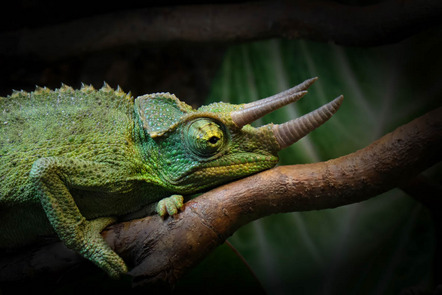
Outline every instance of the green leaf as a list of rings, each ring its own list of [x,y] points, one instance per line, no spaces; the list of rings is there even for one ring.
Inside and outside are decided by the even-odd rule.
[[[320,78],[301,101],[278,110],[260,120],[256,125],[285,122],[313,110],[341,94],[345,96],[343,106],[331,120],[300,141],[280,153],[281,164],[311,163],[338,157],[355,151],[368,145],[378,138],[440,104],[442,89],[438,72],[442,65],[439,55],[442,43],[422,35],[394,45],[372,48],[347,48],[329,44],[301,41],[269,40],[232,46],[227,52],[207,102],[224,100],[234,103],[250,102],[280,92],[316,75]],[[280,214],[256,221],[238,230],[230,241],[246,259],[266,289],[268,293],[325,294],[398,294],[402,290],[415,286],[431,289],[434,236],[430,213],[422,206],[396,188],[380,196],[361,203],[321,211]]]

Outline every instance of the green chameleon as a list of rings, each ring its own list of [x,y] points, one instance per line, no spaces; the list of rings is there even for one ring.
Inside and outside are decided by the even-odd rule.
[[[155,93],[134,98],[120,89],[113,90],[107,84],[98,90],[86,85],[77,91],[64,85],[59,89],[38,88],[33,92],[16,91],[11,95],[0,99],[0,249],[14,248],[35,242],[39,238],[55,234],[69,247],[96,264],[114,278],[128,271],[125,263],[106,243],[100,234],[104,228],[117,220],[155,212],[162,216],[177,214],[183,206],[183,194],[190,194],[273,167],[278,163],[277,152],[295,142],[326,121],[336,112],[342,101],[342,96],[303,117],[281,124],[269,124],[258,128],[252,127],[250,123],[274,110],[301,98],[316,79],[315,77],[279,94],[251,103],[238,105],[215,103],[195,109],[168,93]]]

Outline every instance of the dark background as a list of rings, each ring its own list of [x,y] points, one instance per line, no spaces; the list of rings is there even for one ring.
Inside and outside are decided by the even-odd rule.
[[[225,42],[150,42],[131,45],[114,46],[98,51],[87,51],[63,57],[39,56],[32,54],[18,54],[19,44],[0,44],[4,49],[0,50],[0,97],[11,94],[13,90],[33,91],[36,85],[56,89],[63,83],[78,89],[84,83],[99,88],[106,82],[113,88],[120,86],[135,96],[162,91],[173,92],[182,100],[194,106],[202,105],[208,97],[221,91],[213,90],[213,84],[220,84],[220,67],[227,58],[235,59],[243,54],[253,56],[262,44],[248,46],[249,41],[236,40]],[[377,200],[371,200],[354,210],[339,208],[332,213],[328,210],[301,215],[294,223],[290,215],[271,217],[259,222],[268,245],[275,245],[272,255],[278,257],[278,263],[284,260],[285,251],[295,244],[304,245],[296,237],[284,232],[299,232],[301,221],[305,221],[308,228],[330,237],[330,246],[340,245],[334,235],[327,231],[333,223],[340,223],[339,217],[357,225],[355,232],[348,232],[350,244],[341,243],[349,253],[341,253],[329,261],[335,261],[337,265],[325,264],[330,274],[336,269],[334,276],[342,281],[328,283],[338,291],[332,294],[342,294],[339,290],[346,290],[350,294],[376,294],[376,286],[387,285],[396,283],[405,290],[403,294],[431,294],[437,284],[437,278],[427,280],[426,273],[421,281],[422,285],[435,287],[427,289],[409,287],[407,283],[408,259],[402,264],[406,266],[379,279],[371,274],[365,275],[364,271],[383,268],[381,257],[385,257],[386,268],[391,267],[388,261],[411,255],[409,269],[414,267],[413,261],[426,265],[432,263],[424,260],[433,254],[422,255],[418,249],[399,243],[399,251],[394,247],[383,252],[383,239],[392,244],[401,238],[408,241],[407,237],[410,232],[417,234],[408,240],[419,239],[417,245],[434,243],[434,239],[426,241],[431,234],[440,235],[430,227],[430,213],[409,199],[395,208],[398,196],[389,199],[393,205],[389,212],[382,212],[383,203],[372,206]],[[350,46],[348,50],[335,47],[336,51],[349,56],[350,68],[356,69],[357,77],[350,77],[345,81],[333,75],[339,70],[323,69],[319,85],[326,85],[327,99],[330,92],[352,89],[351,78],[365,91],[375,112],[382,117],[391,117],[401,109],[397,106],[403,104],[407,108],[413,108],[412,98],[416,100],[416,109],[378,132],[379,136],[408,121],[430,108],[441,104],[440,58],[441,36],[440,24],[435,24],[435,28],[430,28],[410,37],[412,41],[403,46],[392,36],[392,46],[384,49],[380,46]],[[91,1],[36,1],[28,0],[3,4],[0,20],[0,40],[9,40],[3,36],[10,34],[16,36],[39,28],[52,27],[69,22],[104,15],[153,7],[174,7],[178,5],[220,4],[243,3],[244,1],[129,1],[122,3],[103,3]],[[347,91],[345,104],[340,114],[346,129],[357,141],[362,138],[359,145],[350,146],[341,132],[323,132],[318,134],[335,138],[333,146],[312,136],[322,158],[343,155],[368,144],[378,137],[369,138],[365,136],[365,130],[358,125],[368,115],[362,111],[351,116],[352,107],[358,103]],[[372,69],[361,69],[371,66],[402,73],[401,80],[391,93],[397,90],[401,95],[411,89],[410,96],[399,97],[393,108],[386,111],[392,114],[382,115],[382,109],[377,108],[384,96],[383,81],[377,81]],[[296,289],[299,294],[304,294],[303,285],[315,286],[323,278],[321,273],[308,273],[303,266],[314,264],[309,256],[279,271],[289,278],[292,274],[290,268],[300,278],[284,291]],[[303,43],[320,65],[323,58],[325,64],[330,65],[326,59],[328,53],[321,44]],[[239,244],[247,241],[260,241],[252,225],[232,238]],[[342,3],[361,7],[383,1],[324,1],[324,3]],[[256,257],[255,265],[262,265],[262,269],[268,268],[268,255],[253,253],[248,257]],[[297,44],[284,41],[274,43],[284,50],[299,49]],[[388,228],[384,237],[378,237],[372,232],[373,228]],[[347,284],[351,286],[375,287],[365,293],[360,290],[346,289]],[[264,90],[257,94],[261,97],[273,94],[274,88],[262,86]],[[258,89],[261,81],[277,80],[273,77],[257,75]],[[418,212],[414,217],[418,222],[407,224],[408,212]],[[362,273],[354,276],[366,284],[345,281],[356,272]],[[303,74],[289,81],[295,83],[311,77]],[[328,239],[312,242],[325,243],[317,249],[328,249]],[[358,221],[364,218],[376,221],[359,226]],[[361,237],[367,242],[359,249],[355,250],[352,245],[360,246]],[[320,99],[312,99],[314,107],[320,106]],[[347,255],[356,255],[348,261],[339,259]],[[261,65],[258,60],[254,65],[257,73]],[[247,247],[254,248],[267,248],[256,244]],[[376,128],[366,122],[366,130]],[[290,244],[285,248],[278,248],[281,243]],[[379,254],[373,261],[374,266],[369,265],[371,258]],[[388,78],[388,74],[379,72],[379,76]],[[389,218],[398,212],[404,216]],[[313,88],[311,94],[315,96],[318,88]],[[288,151],[286,157],[292,156],[294,152]],[[403,66],[397,70],[393,67],[398,64]],[[340,237],[347,238],[346,233],[341,233]],[[435,274],[441,274],[435,265]],[[70,278],[71,284],[76,284],[75,279]],[[330,147],[336,149],[328,154]],[[426,47],[421,46],[423,41],[427,43]],[[430,245],[424,249],[434,249]],[[413,2],[405,0],[398,3]],[[406,225],[411,229],[407,233]]]

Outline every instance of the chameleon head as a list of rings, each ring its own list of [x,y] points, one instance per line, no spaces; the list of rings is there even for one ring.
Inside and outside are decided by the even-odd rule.
[[[147,95],[137,98],[135,105],[135,111],[145,140],[142,149],[149,167],[154,167],[153,171],[161,185],[179,193],[190,193],[271,168],[276,165],[278,151],[293,144],[331,118],[341,105],[343,97],[341,96],[314,111],[301,117],[282,124],[269,124],[256,128],[249,124],[283,106],[298,100],[306,94],[306,89],[318,79],[312,78],[284,92],[248,104],[236,105],[225,103],[214,103],[195,110],[169,93],[159,93]]]

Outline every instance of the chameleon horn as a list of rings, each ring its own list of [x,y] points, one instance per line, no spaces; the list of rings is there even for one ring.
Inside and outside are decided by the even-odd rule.
[[[343,96],[342,95],[325,105],[301,117],[282,124],[274,125],[273,128],[273,132],[279,144],[281,149],[286,148],[300,139],[324,123],[328,120],[334,115],[341,105],[343,100]]]
[[[247,107],[241,110],[231,112],[231,117],[234,123],[240,128],[241,128],[245,125],[255,121],[265,115],[290,103],[297,101],[307,93],[307,91],[302,91],[291,94],[287,96],[282,96],[275,100],[269,100],[265,102],[249,107]]]
[[[305,90],[315,82],[319,78],[315,77],[307,80],[294,87],[282,92],[272,96],[251,103],[245,104],[243,110],[234,111],[231,113],[231,117],[234,123],[240,128],[277,109],[290,103],[294,102],[298,100],[306,94]]]
[[[269,101],[278,100],[285,97],[293,95],[295,93],[306,90],[317,80],[318,80],[318,77],[314,77],[306,80],[298,85],[291,88],[280,93],[274,95],[267,98],[261,99],[260,100],[249,103],[244,106],[246,108],[252,107],[266,103]]]

